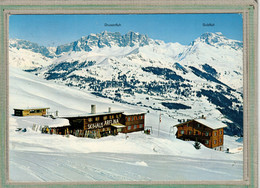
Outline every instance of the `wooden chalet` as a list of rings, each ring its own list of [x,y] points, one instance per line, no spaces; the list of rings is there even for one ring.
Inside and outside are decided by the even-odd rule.
[[[17,116],[43,116],[47,115],[47,110],[51,108],[47,107],[48,108],[38,108],[34,107],[36,108],[24,108],[14,109],[14,115]]]
[[[57,134],[71,134],[80,137],[85,137],[98,138],[110,135],[117,135],[119,132],[126,133],[144,130],[144,124],[145,112],[131,112],[115,111],[111,111],[110,107],[107,112],[96,113],[96,106],[91,104],[91,113],[84,115],[80,116],[62,117],[69,120],[69,126],[59,127],[54,128]]]
[[[177,138],[188,141],[190,140],[199,142],[206,146],[206,147],[211,148],[218,150],[223,150],[224,136],[224,128],[228,126],[218,121],[214,120],[207,119],[203,117],[204,118],[188,120],[188,121],[175,125],[178,129],[176,135]]]

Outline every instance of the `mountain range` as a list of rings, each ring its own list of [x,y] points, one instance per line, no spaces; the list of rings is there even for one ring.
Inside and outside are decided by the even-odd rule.
[[[71,43],[49,48],[22,39],[9,39],[9,57],[11,66],[18,67],[37,76],[86,91],[99,96],[123,103],[131,104],[146,109],[148,114],[150,109],[158,110],[172,118],[180,120],[195,118],[203,115],[210,118],[214,118],[228,124],[225,134],[243,136],[243,42],[226,38],[222,33],[205,33],[187,45],[182,45],[178,43],[166,43],[162,41],[152,39],[145,35],[131,31],[123,35],[118,32],[113,33],[105,31],[98,34],[91,34]]]

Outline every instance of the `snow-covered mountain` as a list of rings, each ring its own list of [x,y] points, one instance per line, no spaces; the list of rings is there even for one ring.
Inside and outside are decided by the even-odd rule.
[[[186,46],[176,43],[166,43],[162,41],[152,39],[145,35],[133,32],[122,35],[118,32],[112,33],[106,31],[99,34],[91,34],[74,42],[53,48],[46,48],[40,47],[29,42],[17,42],[17,40],[10,41],[10,64],[32,73],[47,80],[53,80],[57,82],[89,91],[96,95],[116,101],[161,111],[169,115],[173,120],[180,119],[189,119],[204,115],[207,117],[215,118],[228,124],[229,126],[226,130],[226,134],[235,135],[243,135],[243,67],[242,56],[243,44],[239,41],[228,39],[220,33],[205,33]]]
[[[52,63],[52,59],[55,55],[49,49],[45,47],[29,41],[18,39],[10,39],[9,42],[9,60],[11,65],[17,67],[24,69],[29,69],[36,68],[44,66],[46,66]]]

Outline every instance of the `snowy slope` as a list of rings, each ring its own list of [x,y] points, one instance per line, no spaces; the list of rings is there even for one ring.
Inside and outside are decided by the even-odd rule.
[[[216,77],[222,82],[228,85],[233,88],[237,89],[242,87],[243,83],[243,62],[242,64],[243,56],[243,46],[242,42],[234,40],[227,39],[222,33],[205,33],[195,40],[188,46],[185,49],[179,56],[180,64],[188,66],[193,66],[199,69],[203,70],[203,65],[207,64],[211,66],[216,70]]]
[[[23,69],[32,69],[40,67],[49,65],[52,63],[53,53],[50,52],[47,48],[43,46],[39,46],[38,44],[28,41],[19,39],[10,39],[9,42],[9,61],[12,66],[19,67]]]
[[[170,127],[178,122],[165,113],[162,114],[162,120],[159,137],[157,132],[158,126],[159,112],[146,107],[137,107],[145,111],[149,110],[146,116],[146,126],[153,126],[153,131],[152,135],[146,135],[141,132],[127,134],[128,138],[123,133],[116,136],[110,136],[99,139],[80,138],[72,136],[66,137],[59,135],[46,135],[32,129],[33,123],[40,126],[47,125],[68,125],[67,120],[58,118],[54,119],[39,116],[29,117],[18,117],[12,116],[13,109],[22,106],[26,107],[39,106],[47,106],[51,108],[50,110],[59,110],[60,115],[74,114],[83,114],[90,111],[90,104],[97,104],[97,111],[101,111],[110,107],[114,110],[136,109],[134,105],[123,104],[95,96],[87,92],[55,83],[51,81],[47,81],[18,69],[10,67],[10,92],[9,111],[10,115],[9,124],[9,155],[10,179],[13,181],[41,181],[45,182],[74,181],[131,181],[182,180],[238,180],[243,178],[243,154],[242,150],[243,146],[242,142],[235,137],[224,136],[225,148],[229,147],[233,154],[229,154],[206,148],[203,145],[200,150],[196,150],[193,146],[193,142],[187,142],[176,139],[174,136],[176,129],[170,134]],[[14,131],[18,128],[26,128],[28,132],[22,132]]]

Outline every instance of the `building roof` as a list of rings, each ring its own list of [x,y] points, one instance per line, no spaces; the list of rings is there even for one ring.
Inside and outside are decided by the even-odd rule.
[[[59,124],[61,125],[57,125],[53,124],[55,125],[47,125],[48,127],[53,128],[63,127],[63,128],[72,126],[70,125],[65,125]]]
[[[26,108],[14,108],[14,110],[33,110],[46,109],[50,109],[50,107],[28,107]]]
[[[222,128],[227,127],[227,125],[223,123],[222,122],[215,119],[209,119],[197,118],[199,119],[194,119],[178,124],[173,126],[180,126],[188,122],[195,121],[214,130]]]
[[[146,114],[146,112],[139,110],[126,110],[128,111],[124,111],[123,114],[126,115],[135,115],[142,114]]]
[[[95,116],[108,115],[113,114],[124,113],[121,111],[113,111],[109,112],[102,112],[93,114],[91,113],[79,115],[73,116],[64,116],[60,118],[78,118],[91,117]]]
[[[228,126],[220,121],[215,120],[217,119],[194,119],[195,121],[204,125],[214,130],[217,129],[223,128]]]

